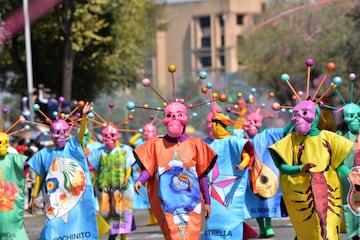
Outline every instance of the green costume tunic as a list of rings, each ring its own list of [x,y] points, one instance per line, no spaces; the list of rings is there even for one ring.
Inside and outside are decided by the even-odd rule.
[[[12,153],[7,153],[4,157],[0,157],[0,239],[3,240],[16,240],[14,239],[24,240],[28,239],[24,226],[24,201],[25,187],[24,164],[26,160],[26,156]]]
[[[291,166],[302,165],[308,163],[314,163],[317,167],[311,168],[309,172],[302,172],[290,175],[280,173],[280,184],[289,216],[295,230],[296,234],[298,240],[325,239],[339,239],[340,229],[341,194],[340,181],[336,170],[342,163],[351,150],[353,143],[347,139],[332,132],[323,130],[317,136],[301,136],[294,132],[288,135],[268,148],[273,156],[275,162],[278,167],[283,163]]]

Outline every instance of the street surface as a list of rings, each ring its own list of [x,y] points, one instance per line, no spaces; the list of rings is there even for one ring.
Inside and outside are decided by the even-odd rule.
[[[137,229],[131,233],[133,234],[127,236],[126,240],[163,240],[163,238],[158,225],[154,226],[146,226],[146,222],[148,218],[148,214],[147,210],[135,210],[135,218]],[[39,235],[45,221],[45,216],[39,209],[37,214],[33,214],[25,213],[25,227],[28,233],[29,240],[38,240]],[[273,219],[273,226],[276,235],[272,238],[267,239],[286,240],[290,240],[294,239],[294,231],[290,222],[289,218],[279,218],[277,219]],[[246,222],[258,231],[257,224],[255,220],[251,219]],[[342,232],[340,240],[346,240],[346,235]],[[107,239],[105,237],[103,240]],[[116,239],[120,239],[119,237]]]

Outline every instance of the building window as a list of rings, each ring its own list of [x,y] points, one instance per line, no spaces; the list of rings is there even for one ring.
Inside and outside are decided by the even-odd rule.
[[[210,17],[208,16],[206,17],[200,17],[199,20],[201,29],[202,28],[209,28],[210,26]]]
[[[202,48],[206,47],[210,47],[211,45],[211,38],[209,37],[202,37],[201,40],[201,46]]]
[[[219,60],[220,58],[220,63],[221,67],[224,67],[225,65],[225,57],[224,56],[220,56]]]
[[[202,67],[211,67],[211,57],[209,56],[207,57],[201,57],[200,60]]]
[[[221,47],[224,47],[225,45],[225,38],[223,34],[221,37]]]
[[[240,14],[238,14],[237,17],[237,25],[243,25],[243,23],[244,15]]]
[[[218,18],[219,20],[219,24],[222,28],[224,26],[225,14],[221,14],[221,16],[220,14]]]

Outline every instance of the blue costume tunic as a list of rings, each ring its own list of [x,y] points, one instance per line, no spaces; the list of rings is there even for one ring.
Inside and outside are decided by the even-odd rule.
[[[243,148],[248,141],[245,139],[238,138],[237,136],[229,136],[222,139],[205,139],[205,142],[217,153],[218,157],[213,169],[208,173],[208,180],[210,184],[210,200],[211,212],[210,217],[206,222],[206,228],[201,237],[201,239],[242,239],[243,235],[243,224],[245,216],[245,194],[247,183],[249,180],[249,169],[240,170],[235,167],[241,163],[241,155]]]
[[[98,239],[98,230],[95,205],[96,199],[95,199],[85,154],[81,145],[76,137],[72,137],[67,142],[64,149],[48,148],[43,148],[31,158],[28,162],[30,166],[36,173],[44,178],[43,191],[43,195],[45,202],[45,210],[47,221],[40,235],[40,239]]]
[[[280,187],[279,187],[275,196],[267,199],[264,199],[254,194],[252,190],[250,180],[247,185],[246,196],[246,219],[250,218],[267,217],[273,218],[282,217],[281,204],[281,199],[282,193]],[[271,156],[269,155],[268,147],[283,138],[283,128],[268,128],[257,134],[249,139],[254,148],[260,160],[274,172],[279,180],[279,171],[276,167]],[[240,137],[245,138],[243,130],[236,131],[236,133]]]

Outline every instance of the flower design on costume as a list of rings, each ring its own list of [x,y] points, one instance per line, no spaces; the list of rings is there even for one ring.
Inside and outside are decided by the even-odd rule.
[[[19,195],[19,190],[18,186],[14,183],[7,180],[3,178],[2,174],[2,170],[0,167],[0,211],[9,211],[13,210],[14,206],[14,202],[17,198]]]
[[[58,217],[62,217],[65,223],[67,221],[67,216],[69,211],[80,201],[83,194],[85,190],[86,184],[86,177],[84,171],[80,165],[74,160],[70,158],[56,158],[51,165],[45,181],[46,191],[48,192],[49,196],[46,202],[46,214],[50,220]]]

